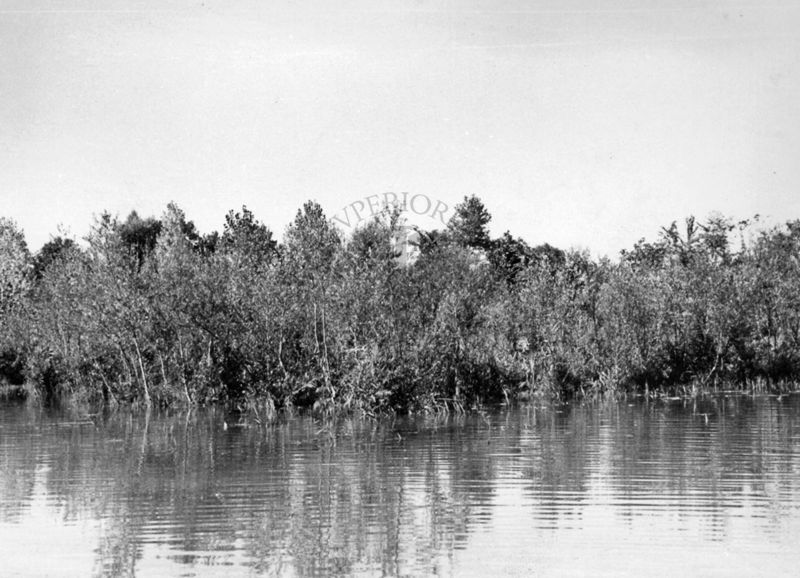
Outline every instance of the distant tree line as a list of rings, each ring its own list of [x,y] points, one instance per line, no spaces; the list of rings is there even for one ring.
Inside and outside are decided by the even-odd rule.
[[[419,233],[419,257],[409,265],[399,262],[394,239],[404,229],[399,211],[389,211],[345,237],[314,202],[304,204],[280,242],[247,208],[227,214],[222,232],[202,235],[174,203],[157,219],[130,214],[124,222],[106,213],[97,218],[83,245],[56,236],[33,256],[14,222],[0,218],[0,380],[46,401],[68,397],[111,403],[204,404],[218,401],[368,411],[461,408],[472,403],[541,393],[565,397],[610,392],[687,393],[716,388],[786,387],[800,376],[800,220],[767,231],[755,231],[750,220],[736,223],[717,215],[701,223],[691,218],[664,228],[654,242],[640,241],[616,262],[546,245],[534,247],[507,232],[494,240],[488,233],[489,214],[478,197],[465,198],[444,230]]]

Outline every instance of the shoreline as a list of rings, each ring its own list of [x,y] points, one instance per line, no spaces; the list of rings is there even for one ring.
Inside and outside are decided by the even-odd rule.
[[[239,424],[264,425],[299,416],[312,416],[323,420],[359,417],[377,420],[418,415],[472,415],[499,408],[509,409],[521,405],[541,403],[549,405],[578,405],[589,403],[639,402],[644,403],[695,402],[702,400],[731,397],[776,398],[780,400],[786,397],[800,394],[800,382],[786,382],[774,383],[758,382],[742,387],[734,387],[729,383],[719,387],[695,387],[687,386],[642,392],[618,390],[598,392],[566,398],[541,390],[489,401],[478,401],[468,404],[449,399],[440,399],[433,405],[408,407],[403,410],[387,408],[375,410],[334,407],[320,408],[287,406],[276,408],[270,398],[266,397],[235,401],[220,401],[204,404],[175,403],[171,404],[146,404],[139,400],[114,403],[88,401],[77,395],[42,400],[36,393],[30,394],[30,386],[0,384],[0,403],[21,403],[29,406],[78,412],[84,414],[114,413],[121,411],[191,412],[195,409],[221,411],[240,416]]]

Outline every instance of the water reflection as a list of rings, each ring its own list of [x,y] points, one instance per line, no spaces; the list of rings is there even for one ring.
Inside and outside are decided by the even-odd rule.
[[[566,575],[664,575],[678,572],[711,575],[793,574],[800,559],[794,542],[800,534],[800,396],[780,398],[727,397],[695,402],[593,404],[555,407],[525,406],[514,410],[447,418],[407,418],[390,421],[343,420],[334,425],[296,417],[269,427],[243,427],[218,412],[116,414],[105,416],[56,415],[18,406],[0,407],[0,553],[5,575],[219,575],[242,574],[316,576],[343,575],[476,575],[504,573]]]

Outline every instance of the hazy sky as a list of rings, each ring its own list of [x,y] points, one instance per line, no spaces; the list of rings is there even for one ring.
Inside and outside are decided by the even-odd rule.
[[[83,0],[0,0],[0,214],[17,220],[35,250],[63,223],[78,238],[87,232],[93,215],[107,209],[123,217],[132,209],[158,216],[173,199],[204,232],[221,228],[225,212],[245,204],[280,235],[305,199],[317,199],[331,216],[347,204],[372,194],[406,191],[454,204],[469,193],[481,196],[493,216],[492,232],[498,235],[507,229],[533,243],[588,247],[596,254],[615,254],[643,236],[654,237],[660,226],[690,214],[705,216],[716,210],[740,219],[759,212],[780,221],[800,217],[800,8],[798,0],[736,1],[668,0],[389,1]]]

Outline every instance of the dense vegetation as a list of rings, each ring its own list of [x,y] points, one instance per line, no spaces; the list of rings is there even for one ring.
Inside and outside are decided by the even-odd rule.
[[[733,223],[721,217],[664,228],[655,242],[641,241],[616,262],[547,246],[532,247],[507,233],[493,240],[488,233],[489,215],[479,198],[466,198],[445,230],[420,233],[418,258],[408,265],[397,260],[396,239],[404,229],[399,211],[389,211],[345,237],[312,201],[303,206],[279,243],[248,209],[227,214],[222,234],[201,235],[178,207],[170,204],[161,219],[142,219],[134,212],[123,222],[105,213],[95,222],[84,246],[57,236],[32,256],[14,222],[0,218],[0,379],[46,401],[70,396],[91,401],[169,404],[232,401],[270,409],[297,406],[331,409],[391,410],[457,408],[482,400],[512,398],[537,392],[565,396],[624,391],[687,393],[715,387],[784,387],[800,376],[800,220],[769,231],[754,232],[750,222]]]

